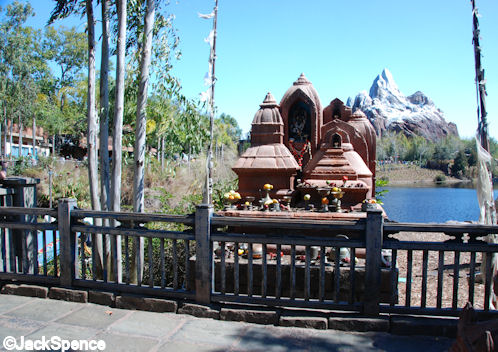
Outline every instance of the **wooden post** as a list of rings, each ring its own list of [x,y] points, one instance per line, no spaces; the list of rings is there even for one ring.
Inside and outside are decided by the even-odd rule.
[[[211,231],[211,219],[213,212],[213,206],[208,204],[201,204],[196,207],[195,220],[196,257],[195,270],[195,281],[196,285],[195,289],[196,293],[196,302],[202,304],[209,304],[211,299],[212,283],[213,279],[212,275],[213,271],[213,248],[210,237]]]
[[[37,258],[38,243],[37,240],[37,231],[21,230],[9,230],[10,237],[8,241],[10,242],[15,253],[11,253],[17,260],[19,270],[25,273],[33,274],[37,274],[38,265]],[[12,189],[13,193],[11,205],[16,207],[33,208],[37,206],[37,193],[36,186],[40,183],[40,179],[24,177],[9,177],[1,181],[2,185],[6,188]],[[30,215],[20,215],[15,218],[21,223],[36,223],[36,216]]]
[[[60,245],[60,284],[64,287],[72,287],[72,281],[75,277],[76,273],[77,259],[77,250],[75,233],[71,232],[71,212],[76,206],[76,200],[71,198],[64,198],[59,200],[58,205],[58,225]]]
[[[377,209],[368,210],[367,215],[365,235],[366,237],[366,280],[365,285],[368,289],[368,293],[365,291],[364,308],[364,314],[372,316],[377,316],[379,313],[380,293],[381,285],[381,254],[383,235],[383,223],[382,210],[377,208]]]

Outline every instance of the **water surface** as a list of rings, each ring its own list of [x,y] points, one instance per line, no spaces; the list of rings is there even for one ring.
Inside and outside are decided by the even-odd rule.
[[[440,223],[452,220],[461,221],[476,221],[479,217],[479,211],[476,190],[470,185],[461,186],[459,187],[432,186],[430,187],[385,187],[388,191],[384,196],[384,208],[389,218],[399,222],[415,222],[419,223],[428,222],[433,222]]]

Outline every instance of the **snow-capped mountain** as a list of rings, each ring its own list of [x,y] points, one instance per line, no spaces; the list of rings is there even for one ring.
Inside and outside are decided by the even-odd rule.
[[[368,93],[365,91],[360,92],[353,100],[350,97],[346,103],[353,108],[353,111],[359,109],[365,113],[371,122],[379,136],[388,131],[402,132],[407,135],[419,135],[433,141],[449,135],[454,135],[458,136],[457,126],[453,123],[445,121],[444,113],[438,108],[434,104],[429,98],[419,91],[409,96],[403,95],[400,91],[393,78],[391,73],[385,68],[382,73],[376,77]]]

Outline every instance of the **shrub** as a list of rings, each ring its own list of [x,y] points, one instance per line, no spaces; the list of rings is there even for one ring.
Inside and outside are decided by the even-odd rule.
[[[447,180],[446,179],[445,175],[441,174],[439,174],[434,177],[434,182],[437,183],[443,183]]]

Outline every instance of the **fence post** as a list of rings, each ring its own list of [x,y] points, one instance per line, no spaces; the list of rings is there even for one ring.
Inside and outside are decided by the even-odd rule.
[[[38,267],[37,254],[38,248],[37,231],[21,230],[11,230],[9,240],[13,245],[14,253],[11,254],[17,258],[18,262],[18,267],[22,268],[22,272],[32,274],[38,274]],[[9,177],[1,181],[2,185],[13,190],[12,199],[12,206],[16,207],[33,208],[37,206],[37,194],[36,187],[40,180],[36,178],[22,177]],[[36,216],[28,215],[15,216],[20,223],[36,223]]]
[[[211,219],[213,212],[213,205],[202,204],[197,206],[196,205],[195,222],[196,257],[195,270],[195,279],[196,301],[201,304],[209,304],[211,300],[213,264],[213,254],[212,245],[210,237],[211,231]]]
[[[381,255],[383,235],[383,223],[382,210],[378,208],[367,210],[366,229],[366,277],[365,288],[368,288],[368,294],[365,290],[364,299],[364,314],[372,316],[377,316],[379,313],[380,293],[381,285]]]
[[[76,206],[76,200],[71,198],[63,198],[58,201],[58,226],[60,245],[60,251],[59,255],[60,259],[60,282],[62,287],[72,287],[72,282],[76,275],[77,257],[76,235],[71,230],[71,212]]]

